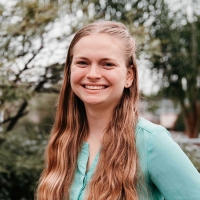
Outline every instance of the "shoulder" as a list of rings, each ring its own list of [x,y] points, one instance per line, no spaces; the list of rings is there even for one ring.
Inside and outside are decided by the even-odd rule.
[[[150,135],[159,134],[162,132],[167,133],[170,137],[170,134],[163,126],[155,124],[141,117],[139,117],[138,122],[136,128],[136,130],[137,134],[145,131],[146,132]]]
[[[191,162],[176,142],[174,142],[169,133],[165,128],[159,125],[154,124],[143,118],[139,118],[137,125],[136,132],[136,142],[138,150],[138,155],[142,171],[147,182],[148,183],[152,181],[165,198],[166,199],[174,200],[181,199],[185,199],[185,197],[196,200],[199,199],[200,189],[200,175],[195,168]]]
[[[166,151],[165,150],[166,142],[169,143],[173,142],[172,138],[171,138],[170,134],[163,126],[155,124],[141,117],[139,117],[136,128],[136,143],[138,155],[139,162],[143,173],[146,180],[148,182],[150,181],[149,160],[150,162],[152,156],[156,155],[156,158],[158,153]],[[159,158],[156,160],[160,160]]]
[[[138,150],[140,154],[147,154],[153,150],[158,151],[165,149],[167,146],[172,145],[175,143],[172,138],[171,135],[167,129],[160,125],[155,124],[141,117],[138,120],[138,122],[136,128],[136,142]]]

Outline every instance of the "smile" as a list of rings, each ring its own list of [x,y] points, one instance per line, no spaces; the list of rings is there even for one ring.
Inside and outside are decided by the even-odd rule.
[[[94,90],[101,90],[106,88],[106,86],[98,86],[100,85],[96,86],[92,85],[94,86],[89,85],[85,85],[83,86],[87,89]]]

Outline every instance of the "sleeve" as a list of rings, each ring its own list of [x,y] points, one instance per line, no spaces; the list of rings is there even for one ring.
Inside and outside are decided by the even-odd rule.
[[[189,159],[176,143],[172,139],[169,135],[169,132],[165,128],[161,127],[159,129],[152,133],[148,143],[148,168],[151,180],[156,186],[165,198],[165,200],[200,200],[200,175]]]

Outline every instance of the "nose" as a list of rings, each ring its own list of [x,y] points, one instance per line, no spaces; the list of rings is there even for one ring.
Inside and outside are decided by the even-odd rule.
[[[99,69],[98,65],[92,64],[88,69],[88,71],[86,75],[87,78],[93,80],[91,79],[97,80],[95,79],[100,79],[101,77],[100,69]]]

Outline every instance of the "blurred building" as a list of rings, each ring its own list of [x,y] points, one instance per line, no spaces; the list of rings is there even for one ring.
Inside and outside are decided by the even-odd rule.
[[[145,100],[141,101],[140,106],[140,116],[141,116],[153,122],[154,123],[159,124],[163,126],[168,129],[173,130],[174,126],[180,112],[180,107],[177,103],[176,105],[172,100],[166,99],[164,99],[160,101],[149,101]]]

